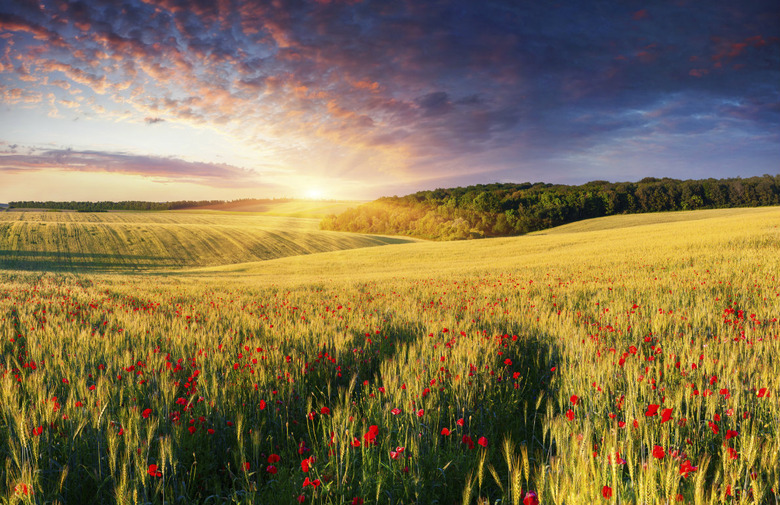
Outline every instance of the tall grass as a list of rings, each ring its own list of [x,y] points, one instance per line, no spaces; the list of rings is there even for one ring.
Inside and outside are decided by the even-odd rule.
[[[321,254],[216,269],[143,276],[3,272],[0,287],[0,441],[0,503],[522,503],[537,494],[541,503],[777,503],[780,474],[779,334],[780,213],[777,209],[716,212],[703,219],[561,234],[449,244],[418,243]]]

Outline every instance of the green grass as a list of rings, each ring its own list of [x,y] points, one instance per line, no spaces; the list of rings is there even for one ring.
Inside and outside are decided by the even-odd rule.
[[[0,215],[0,268],[29,270],[120,271],[219,265],[346,249],[409,242],[405,239],[321,231],[318,227],[318,220],[275,216],[213,212],[131,212],[99,213],[5,212]]]

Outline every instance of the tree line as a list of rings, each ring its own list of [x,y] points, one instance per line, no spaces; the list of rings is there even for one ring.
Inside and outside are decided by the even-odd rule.
[[[110,201],[90,202],[68,201],[15,201],[9,202],[9,208],[15,208],[65,210],[70,210],[80,212],[101,212],[122,210],[131,211],[152,211],[177,210],[202,207],[206,207],[228,203],[235,204],[244,203],[248,204],[279,203],[291,200],[284,198],[282,199],[241,199],[229,201],[221,200],[208,200],[192,201],[188,200],[165,202],[129,201],[114,202]]]
[[[321,229],[367,233],[405,235],[437,240],[448,240],[524,234],[584,219],[620,214],[735,207],[780,205],[780,175],[744,178],[689,180],[647,177],[637,182],[622,182],[592,181],[582,185],[559,185],[540,183],[500,183],[423,191],[401,197],[386,197],[323,219]]]

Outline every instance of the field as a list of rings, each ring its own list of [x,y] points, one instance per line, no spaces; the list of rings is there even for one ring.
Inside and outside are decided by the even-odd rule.
[[[521,237],[459,242],[411,242],[348,250],[337,240],[367,241],[365,235],[317,234],[311,222],[290,219],[274,229],[251,216],[171,213],[77,215],[91,222],[75,226],[65,214],[44,213],[23,224],[0,213],[5,271],[0,272],[1,369],[0,412],[0,503],[230,503],[407,504],[776,503],[780,502],[780,211],[779,207],[611,217]],[[312,253],[319,239],[332,236],[332,251],[255,261],[247,241],[285,232],[295,246],[304,235]],[[62,252],[68,230],[76,228],[81,246]],[[165,243],[151,248],[149,237],[174,236]],[[81,238],[89,229],[113,239]],[[88,254],[103,255],[85,269]],[[196,244],[220,233],[207,247]]]
[[[68,270],[119,271],[218,265],[272,259],[286,256],[405,242],[410,240],[397,238],[319,231],[319,220],[246,213],[228,213],[212,211],[188,212],[113,212],[109,213],[33,212],[0,212],[0,268],[32,270]],[[290,202],[276,212],[291,211],[308,212],[310,208]]]

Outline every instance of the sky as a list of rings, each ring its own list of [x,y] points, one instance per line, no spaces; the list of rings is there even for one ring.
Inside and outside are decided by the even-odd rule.
[[[19,200],[147,200],[154,201],[283,197],[342,199],[367,199],[437,188],[496,182],[537,182],[580,184],[593,180],[636,181],[647,176],[686,179],[741,177],[780,173],[780,5],[776,0],[576,1],[274,0],[131,0],[119,1],[5,0],[0,3],[0,202]]]

